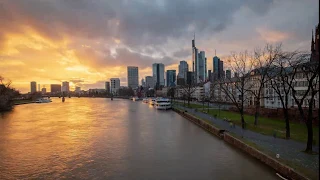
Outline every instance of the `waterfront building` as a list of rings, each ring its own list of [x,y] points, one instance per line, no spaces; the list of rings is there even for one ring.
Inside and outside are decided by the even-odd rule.
[[[75,93],[80,93],[81,91],[81,87],[76,86],[75,89]]]
[[[105,82],[105,89],[107,93],[110,93],[110,82]]]
[[[37,85],[35,81],[32,81],[30,84],[31,92],[30,90],[31,94],[36,92],[37,91],[36,88]]]
[[[111,93],[116,94],[117,94],[120,87],[120,79],[118,78],[112,78],[110,79],[111,85]]]
[[[100,89],[94,88],[96,89],[89,89],[89,91],[88,89],[89,95],[100,94],[104,94],[106,91],[106,89]]]
[[[156,88],[156,89],[160,89],[159,88],[164,86],[165,85],[164,72],[164,64],[160,63],[154,63],[153,66],[152,70],[153,72],[153,76],[154,84]]]
[[[50,92],[53,94],[61,93],[61,85],[59,84],[51,84],[51,86],[50,84],[51,88]]]
[[[128,66],[127,69],[127,75],[128,87],[134,88],[133,89],[138,87],[139,85],[139,78],[138,67],[132,66]]]
[[[65,81],[63,82],[62,83],[62,92],[64,92],[68,93],[69,91],[69,82]]]

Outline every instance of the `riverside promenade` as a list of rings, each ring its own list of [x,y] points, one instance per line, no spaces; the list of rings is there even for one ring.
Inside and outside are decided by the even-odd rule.
[[[295,164],[301,166],[306,169],[308,169],[314,172],[319,173],[319,146],[317,145],[313,146],[313,151],[318,153],[314,155],[307,154],[303,152],[306,146],[306,143],[303,143],[292,140],[288,140],[265,135],[248,130],[243,130],[240,126],[234,125],[236,126],[230,126],[229,122],[219,118],[215,118],[205,113],[197,111],[194,109],[188,108],[181,106],[177,105],[176,107],[183,110],[187,111],[188,113],[197,117],[203,119],[210,121],[213,125],[220,129],[223,129],[232,133],[239,137],[240,137],[255,144],[265,152],[272,156],[276,159],[276,154],[280,154],[280,160],[285,160],[285,162],[291,162],[289,165]]]

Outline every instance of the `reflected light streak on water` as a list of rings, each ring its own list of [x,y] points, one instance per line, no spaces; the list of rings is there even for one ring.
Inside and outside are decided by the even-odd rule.
[[[100,98],[67,98],[63,104],[59,98],[53,98],[53,102],[46,104],[31,104],[16,106],[13,111],[0,116],[0,179],[65,179],[75,178],[88,179],[257,179],[277,179],[273,171],[251,158],[227,145],[222,141],[206,132],[172,111],[158,111],[151,106],[143,103],[117,99],[113,100]]]

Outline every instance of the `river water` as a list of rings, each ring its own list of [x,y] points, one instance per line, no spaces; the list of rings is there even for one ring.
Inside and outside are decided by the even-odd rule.
[[[16,106],[13,111],[0,115],[0,179],[135,179],[139,180],[146,179],[257,179],[277,179],[273,170],[238,150],[228,145],[223,141],[211,135],[173,111],[160,111],[155,109],[147,104],[119,99],[112,100],[101,98],[67,98],[63,104],[59,98],[53,98],[53,102],[45,104],[29,104]]]

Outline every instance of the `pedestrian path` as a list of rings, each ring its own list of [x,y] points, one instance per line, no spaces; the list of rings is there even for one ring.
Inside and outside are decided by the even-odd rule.
[[[315,155],[310,155],[303,152],[306,147],[306,143],[303,143],[292,140],[288,140],[284,139],[276,138],[272,136],[265,135],[248,130],[244,130],[239,126],[236,125],[232,127],[229,122],[223,120],[218,118],[215,118],[207,114],[201,112],[195,111],[195,109],[186,108],[186,107],[179,106],[179,108],[186,110],[187,112],[200,118],[205,119],[210,121],[221,129],[226,130],[244,138],[245,139],[250,141],[256,144],[260,147],[267,151],[271,152],[275,154],[279,154],[281,158],[300,164],[306,168],[311,169],[319,173],[319,154]],[[319,146],[317,145],[312,148],[315,152],[319,153]]]

